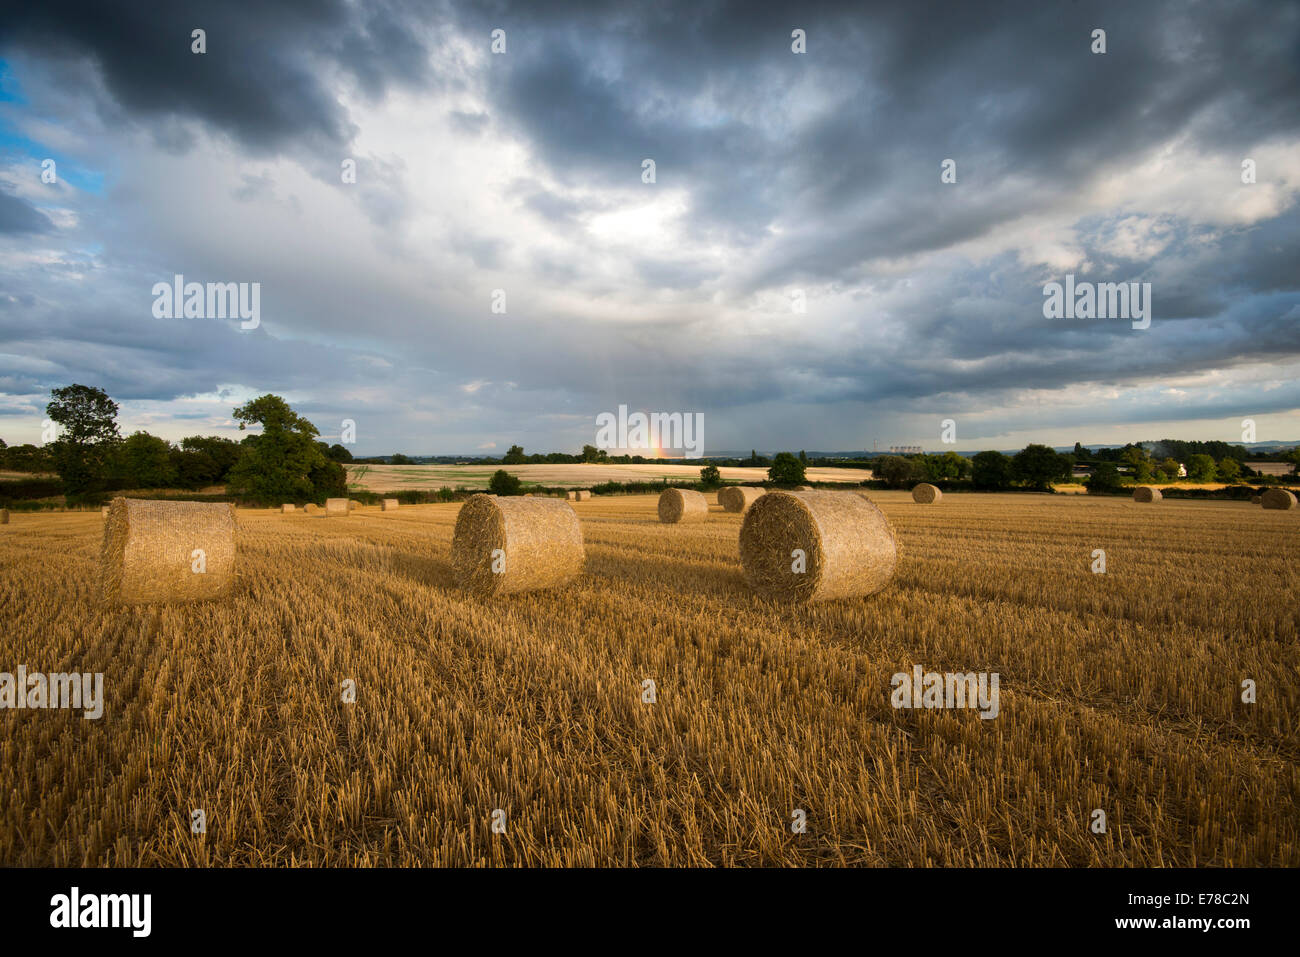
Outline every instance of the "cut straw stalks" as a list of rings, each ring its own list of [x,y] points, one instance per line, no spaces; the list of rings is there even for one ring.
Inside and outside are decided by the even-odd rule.
[[[501,497],[476,493],[467,500],[458,513],[451,550],[451,560],[456,580],[464,587],[477,595],[494,596],[558,587],[573,581],[582,572],[585,556],[580,524],[576,512],[565,502],[551,498]]]
[[[740,555],[746,579],[755,592],[763,596],[793,602],[811,602],[871,595],[883,589],[894,575],[898,558],[897,541],[892,527],[879,507],[857,492],[816,490],[807,492],[774,491],[763,496],[746,510],[739,537]]]
[[[126,604],[199,601],[227,597],[233,589],[236,554],[236,518],[233,504],[138,500],[119,497],[112,501],[105,526],[101,558],[101,579],[105,601]]]

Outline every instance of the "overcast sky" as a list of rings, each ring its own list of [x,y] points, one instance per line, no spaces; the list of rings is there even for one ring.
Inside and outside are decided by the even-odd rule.
[[[847,449],[940,444],[941,420],[955,419],[958,449],[1176,438],[1241,439],[1241,419],[1254,418],[1259,439],[1300,439],[1300,9],[1286,2],[1001,3],[995,16],[973,3],[485,3],[11,3],[0,16],[0,438],[38,443],[49,389],[74,382],[100,386],[121,403],[123,432],[237,435],[230,410],[255,394],[280,393],[336,442],[344,419],[356,421],[356,454],[573,450],[594,441],[597,414],[618,409],[703,413],[707,449]],[[260,326],[245,330],[236,319],[155,319],[153,286],[180,273],[189,281],[261,283]],[[1081,282],[1151,282],[1153,322],[1043,318],[1043,286],[1069,274]],[[193,29],[206,30],[206,54],[192,53]],[[956,161],[956,183],[940,182],[944,159]],[[806,31],[806,53],[792,52],[793,30]],[[492,313],[493,290],[504,290],[506,314]],[[42,182],[44,159],[54,159],[57,182]],[[1243,160],[1254,160],[1256,183],[1242,183]],[[344,160],[355,160],[356,183],[343,183]],[[643,160],[655,160],[655,183],[643,183]],[[495,29],[505,31],[505,53],[491,52]],[[1093,53],[1096,28],[1105,29],[1106,53]]]

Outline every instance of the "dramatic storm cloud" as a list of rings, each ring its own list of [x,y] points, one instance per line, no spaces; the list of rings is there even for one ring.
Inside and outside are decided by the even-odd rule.
[[[967,2],[874,4],[318,3],[34,4],[0,13],[0,437],[37,442],[49,389],[76,381],[103,387],[123,404],[122,425],[173,437],[230,430],[233,405],[265,391],[283,394],[335,441],[344,418],[357,421],[357,453],[575,449],[594,439],[596,415],[619,408],[704,413],[707,449],[857,449],[900,444],[938,445],[941,419],[956,419],[959,449],[1173,437],[1239,439],[1241,418],[1255,418],[1260,439],[1300,438],[1300,6],[1282,3],[1002,3],[993,14]],[[1045,319],[1043,287],[1068,276],[1087,283],[1151,283],[1150,328],[1122,319]],[[154,287],[178,275],[197,283],[260,283],[260,318],[157,318]]]

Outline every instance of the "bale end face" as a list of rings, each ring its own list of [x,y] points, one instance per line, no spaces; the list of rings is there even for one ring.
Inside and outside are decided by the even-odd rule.
[[[1133,498],[1134,502],[1147,503],[1159,502],[1164,497],[1158,488],[1144,486],[1136,489],[1133,494]]]
[[[717,497],[718,503],[726,512],[742,513],[766,492],[763,488],[740,486],[728,486],[719,491]]]
[[[387,498],[382,500],[382,511],[396,511],[399,507],[399,502],[397,499]]]
[[[581,490],[577,492],[577,500],[582,501],[587,501],[592,498],[592,494],[590,490]]]
[[[1261,504],[1264,509],[1275,510],[1289,510],[1297,507],[1297,498],[1290,490],[1276,488],[1266,490],[1261,496]]]
[[[557,587],[569,583],[581,573],[585,559],[581,528],[575,511],[565,502],[550,498],[498,497],[477,493],[467,500],[458,513],[452,545],[451,558],[454,572],[461,585],[474,593],[491,596]]]
[[[105,526],[100,566],[103,595],[108,602],[126,604],[199,601],[226,597],[233,591],[236,554],[236,522],[234,506],[226,503],[169,502],[119,498],[113,499]]]
[[[746,511],[740,532],[740,555],[746,579],[755,592],[763,596],[794,602],[809,602],[871,595],[883,589],[894,575],[899,551],[894,531],[880,508],[859,493],[842,491],[776,492],[765,494]]]
[[[571,490],[566,492],[566,500],[571,501],[576,501],[579,494],[575,491]]]
[[[348,498],[327,498],[325,503],[324,514],[329,517],[347,516],[350,507]]]
[[[914,487],[912,491],[912,498],[915,503],[926,504],[932,504],[942,500],[942,491],[937,487],[928,483],[921,483]]]
[[[293,513],[297,510],[295,504],[286,503],[281,505],[280,510],[282,514],[288,514]]]
[[[707,501],[702,493],[689,489],[667,488],[659,497],[657,509],[660,522],[670,524],[705,520],[709,511]]]

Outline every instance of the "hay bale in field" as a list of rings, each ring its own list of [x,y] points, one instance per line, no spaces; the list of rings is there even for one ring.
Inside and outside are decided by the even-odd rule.
[[[1262,495],[1253,495],[1250,499],[1251,504],[1256,505],[1262,504]]]
[[[1264,509],[1277,510],[1289,510],[1295,508],[1297,504],[1297,497],[1287,489],[1273,488],[1265,491],[1261,496],[1261,504]]]
[[[718,491],[717,502],[728,512],[743,512],[755,501],[765,493],[765,489],[755,487],[739,486],[728,486]]]
[[[932,504],[940,501],[942,497],[942,493],[940,489],[933,485],[928,483],[920,483],[912,489],[912,498],[915,503],[926,504]]]
[[[1160,502],[1163,497],[1161,491],[1157,488],[1146,486],[1136,488],[1132,496],[1135,502],[1145,503]]]
[[[10,520],[9,510],[5,509],[0,509],[0,524],[8,524]]]
[[[309,515],[318,515],[322,514],[323,510],[321,507],[313,503],[308,503],[304,508],[305,513]]]
[[[704,520],[708,513],[708,502],[702,493],[688,489],[669,488],[660,494],[658,502],[658,516],[661,523],[675,523]]]
[[[581,573],[585,558],[580,524],[576,513],[566,502],[550,498],[500,497],[476,493],[467,500],[458,513],[451,550],[451,560],[456,577],[461,585],[478,594],[499,595],[557,587],[572,581]]]
[[[592,499],[592,494],[590,490],[579,490],[577,493],[577,501],[586,501]]]
[[[350,509],[349,499],[341,498],[327,498],[325,504],[324,511],[325,517],[335,517],[342,516],[346,517]]]
[[[396,511],[399,507],[399,500],[391,498],[382,499],[382,511]]]
[[[578,496],[578,492],[571,490],[566,492],[566,500],[571,501],[576,501]]]
[[[881,509],[862,495],[848,491],[775,492],[763,496],[746,510],[739,537],[740,556],[748,584],[761,596],[803,602],[872,595],[885,587],[896,570],[898,551],[895,533]]]
[[[100,565],[103,594],[106,601],[126,604],[196,601],[225,597],[233,591],[236,553],[236,518],[233,504],[143,500],[118,497],[112,501],[105,526]]]
[[[296,509],[295,505],[291,503],[286,503],[281,505],[280,510],[282,514],[287,514],[294,513]]]

